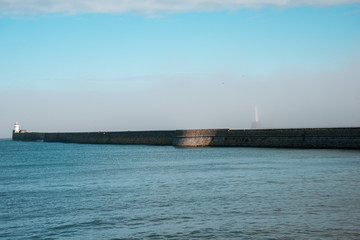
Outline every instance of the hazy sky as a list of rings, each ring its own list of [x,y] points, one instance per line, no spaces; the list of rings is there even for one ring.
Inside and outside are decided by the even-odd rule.
[[[105,0],[0,0],[0,138],[10,137],[14,122],[18,121],[22,128],[32,131],[78,131],[213,128],[249,128],[254,118],[254,104],[258,105],[260,120],[264,128],[299,127],[327,127],[360,126],[360,1],[332,0],[300,1],[278,0]]]

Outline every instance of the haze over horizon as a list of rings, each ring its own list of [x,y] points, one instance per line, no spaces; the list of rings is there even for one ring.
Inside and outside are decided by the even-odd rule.
[[[10,138],[14,122],[18,121],[22,128],[31,131],[109,131],[214,128],[249,128],[254,118],[254,104],[258,106],[260,119],[263,128],[328,127],[341,127],[360,126],[360,93],[360,1],[343,0],[325,1],[234,0],[140,1],[116,1],[74,0],[70,1],[0,0],[0,138]]]

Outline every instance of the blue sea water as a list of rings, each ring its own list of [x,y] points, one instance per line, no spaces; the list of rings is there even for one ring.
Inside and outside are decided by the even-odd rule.
[[[0,142],[0,239],[360,239],[360,151],[338,150],[263,149],[259,148],[177,148],[169,146],[99,145],[29,142],[15,142],[8,140]]]

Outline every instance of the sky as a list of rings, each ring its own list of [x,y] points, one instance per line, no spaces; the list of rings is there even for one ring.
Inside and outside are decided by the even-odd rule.
[[[249,129],[254,117],[254,105],[258,106],[260,120],[264,128],[331,127],[347,127],[360,126],[360,0],[318,0],[312,1],[274,0],[112,0],[0,0],[0,138],[10,138],[14,122],[19,121],[22,130],[46,132],[154,130],[215,128]]]

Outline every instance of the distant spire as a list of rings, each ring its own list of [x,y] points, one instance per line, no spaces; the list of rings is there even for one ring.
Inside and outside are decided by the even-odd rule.
[[[258,111],[257,105],[255,105],[255,122],[259,122]]]
[[[259,120],[258,109],[257,105],[256,104],[254,109],[255,113],[255,120],[256,121],[252,122],[251,128],[254,129],[261,129],[261,124]]]

